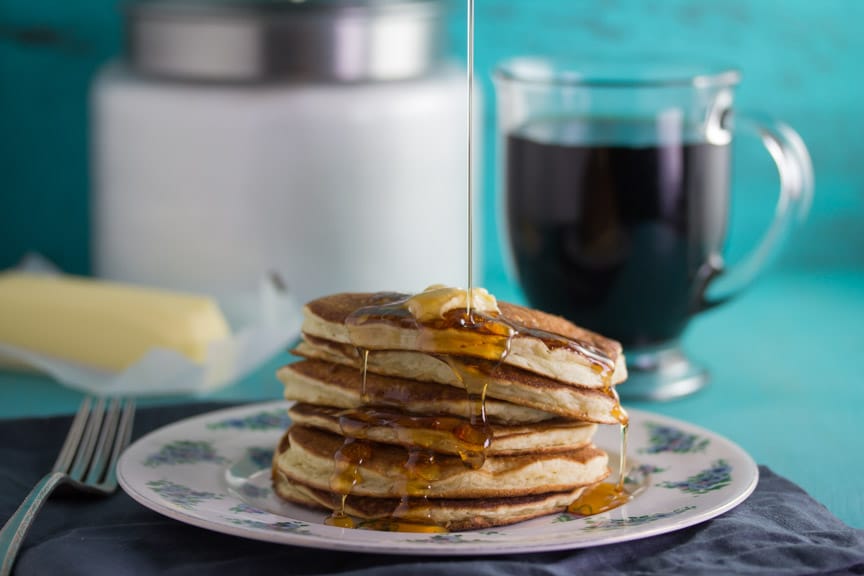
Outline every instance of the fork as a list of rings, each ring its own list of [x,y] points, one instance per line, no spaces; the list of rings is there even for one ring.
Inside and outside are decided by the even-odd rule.
[[[34,518],[46,500],[59,485],[67,485],[73,493],[86,493],[105,496],[114,492],[117,488],[116,463],[121,453],[130,441],[135,409],[133,400],[114,399],[109,403],[103,398],[96,400],[86,396],[75,416],[58,457],[51,471],[38,482],[0,531],[0,576],[8,576],[11,572],[17,552]]]

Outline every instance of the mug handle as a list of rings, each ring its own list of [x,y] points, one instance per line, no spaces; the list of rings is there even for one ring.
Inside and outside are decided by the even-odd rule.
[[[795,224],[804,220],[811,206],[814,186],[812,162],[808,151],[799,134],[789,126],[762,114],[749,112],[735,112],[735,127],[757,135],[776,164],[780,180],[779,196],[773,220],[756,247],[745,256],[742,261],[730,268],[725,267],[722,253],[714,251],[698,272],[697,285],[701,287],[696,292],[698,299],[694,307],[694,312],[699,312],[715,307],[728,301],[743,291],[758,275],[783,244]],[[727,287],[719,294],[708,296],[707,290],[717,277],[723,277]],[[732,112],[727,109],[720,124],[727,130],[731,128]]]

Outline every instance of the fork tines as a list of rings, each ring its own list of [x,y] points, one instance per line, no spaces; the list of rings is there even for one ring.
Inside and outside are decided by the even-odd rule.
[[[72,479],[88,485],[110,487],[116,485],[115,466],[120,454],[130,440],[135,406],[132,400],[115,398],[111,399],[86,397],[81,404],[53,469],[60,472],[68,472]]]

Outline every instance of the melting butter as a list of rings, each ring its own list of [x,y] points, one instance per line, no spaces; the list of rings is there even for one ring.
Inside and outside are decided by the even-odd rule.
[[[444,317],[446,313],[452,310],[468,308],[468,290],[436,284],[409,298],[406,303],[408,310],[418,322],[424,322]],[[477,312],[494,315],[501,314],[496,298],[483,288],[476,287],[471,290],[470,309]]]

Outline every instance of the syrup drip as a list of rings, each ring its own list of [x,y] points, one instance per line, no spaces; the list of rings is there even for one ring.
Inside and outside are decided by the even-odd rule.
[[[603,391],[606,395],[613,399],[614,403],[611,414],[618,422],[621,426],[626,427],[629,423],[629,416],[624,408],[621,406],[619,396],[615,388],[611,386],[604,387]],[[622,454],[623,452],[623,445],[622,447]]]
[[[468,422],[457,428],[462,437],[472,438],[475,442],[482,440],[483,444],[480,450],[471,450],[459,453],[463,462],[472,469],[480,469],[485,462],[486,450],[491,443],[493,435],[492,431],[487,422],[485,403],[489,374],[475,361],[466,357],[455,358],[447,355],[444,359],[465,389],[469,405]],[[501,360],[509,350],[509,346],[502,351]]]
[[[358,352],[362,359],[361,388],[361,401],[365,404],[369,402],[369,396],[367,390],[367,378],[368,368],[369,350],[364,348],[357,348]]]
[[[333,492],[341,496],[341,501],[339,509],[325,519],[325,524],[345,528],[354,528],[354,522],[345,512],[345,506],[347,497],[357,483],[363,481],[360,472],[360,466],[371,457],[371,447],[368,443],[347,437],[343,445],[334,456],[334,471],[330,479],[330,487]]]
[[[618,489],[623,490],[626,481],[628,469],[627,468],[627,443],[629,428],[629,423],[626,423],[621,426],[620,432],[620,437],[619,468]]]
[[[462,420],[456,418],[412,416],[384,409],[371,407],[358,410],[348,410],[339,415],[340,426],[344,435],[352,439],[366,439],[370,428],[374,426],[385,426],[393,430],[401,441],[409,446],[398,491],[401,496],[399,504],[388,519],[363,522],[361,527],[390,531],[439,533],[448,530],[434,524],[428,499],[431,483],[439,479],[441,474],[435,455],[429,448],[445,446],[465,459],[485,449],[491,441],[491,432],[486,434],[469,426]],[[353,522],[344,513],[344,505],[347,494],[343,494],[341,513],[333,514],[334,525],[353,528]],[[343,469],[344,476],[350,476],[351,472]],[[355,468],[353,477],[360,479]],[[343,482],[342,488],[347,487],[348,482]]]
[[[348,495],[342,495],[341,511],[334,512],[324,520],[325,525],[343,528],[356,528],[353,518],[344,513],[345,501]]]
[[[390,531],[421,533],[445,533],[449,531],[444,527],[437,525],[432,518],[431,509],[428,499],[428,494],[431,489],[431,483],[440,478],[441,472],[433,452],[412,447],[408,449],[408,454],[404,467],[405,474],[401,477],[402,483],[400,490],[401,497],[398,505],[389,518],[364,523],[362,528]]]
[[[407,458],[403,468],[405,473],[401,478],[402,482],[399,492],[401,496],[399,504],[392,514],[393,519],[402,519],[420,516],[420,521],[410,520],[412,524],[434,525],[428,500],[428,495],[432,487],[432,483],[440,478],[440,469],[436,461],[435,456],[431,451],[413,448],[409,448]]]
[[[626,467],[626,459],[627,439],[629,424],[621,424],[618,483],[602,482],[586,488],[578,498],[568,506],[568,513],[580,516],[589,516],[605,512],[619,507],[627,503],[632,499],[632,495],[625,490],[625,482],[627,474]]]
[[[402,521],[391,518],[380,519],[364,521],[361,526],[364,529],[393,532],[422,533],[445,533],[449,532],[445,527],[433,524],[427,524]]]
[[[586,488],[583,492],[568,508],[568,512],[575,515],[584,516],[594,515],[620,507],[632,499],[632,495],[625,490],[625,483],[627,472],[627,439],[629,427],[629,416],[620,403],[618,394],[611,382],[611,373],[603,373],[603,392],[615,401],[612,411],[612,416],[620,423],[619,465],[618,483],[602,482]]]
[[[488,425],[472,423],[460,418],[443,416],[417,416],[377,407],[367,407],[362,409],[348,410],[341,413],[339,417],[340,426],[344,436],[357,439],[369,439],[368,432],[371,427],[386,427],[393,431],[400,444],[407,446],[459,455],[462,460],[475,469],[482,466],[482,454],[492,443],[492,430]]]

